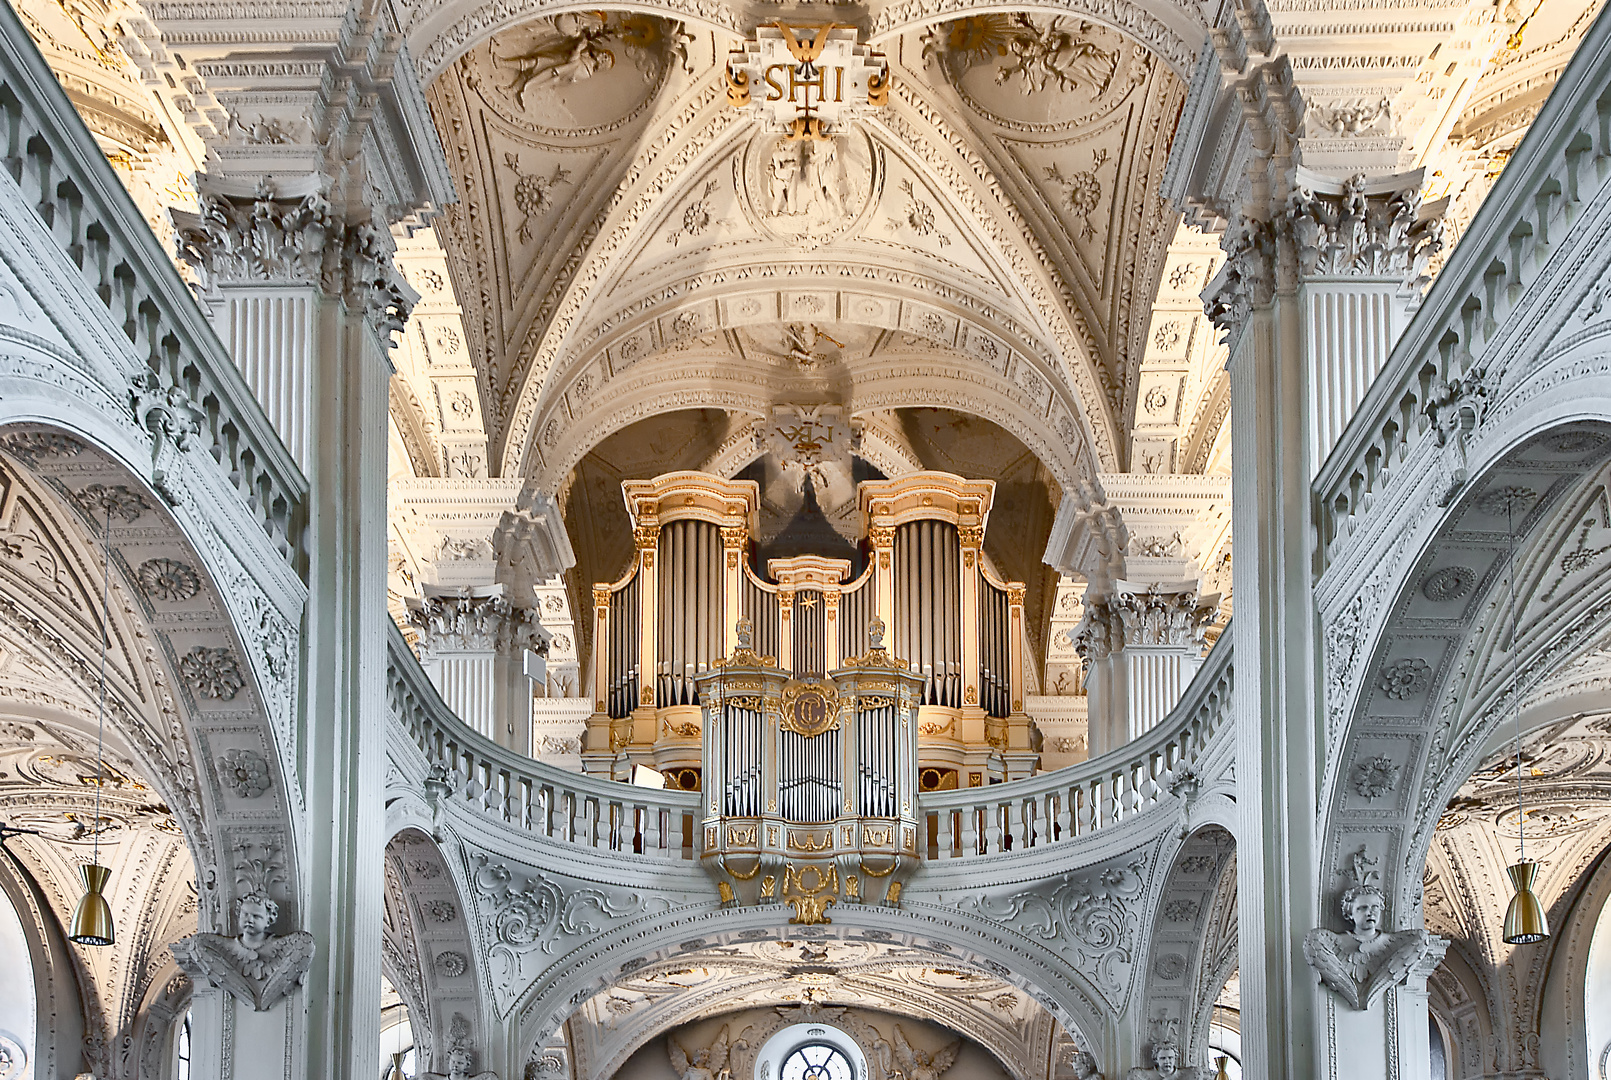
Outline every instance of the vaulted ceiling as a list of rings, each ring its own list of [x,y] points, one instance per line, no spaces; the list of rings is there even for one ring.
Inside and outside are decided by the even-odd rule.
[[[732,39],[654,17],[604,11],[541,18],[498,30],[443,68],[427,94],[460,192],[437,228],[464,317],[494,473],[532,476],[553,490],[603,437],[638,418],[668,409],[710,407],[762,414],[775,402],[833,400],[854,410],[932,404],[986,417],[1014,432],[1066,486],[1081,472],[1124,467],[1154,299],[1177,222],[1158,194],[1167,148],[1186,88],[1175,72],[1145,47],[1105,26],[1072,18],[984,14],[883,40],[895,81],[890,106],[807,150],[784,142],[727,106],[722,73]]]

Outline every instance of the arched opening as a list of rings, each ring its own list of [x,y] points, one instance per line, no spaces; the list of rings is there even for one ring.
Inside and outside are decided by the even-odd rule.
[[[32,1065],[36,1051],[37,1011],[34,982],[34,962],[19,914],[8,896],[0,889],[0,970],[8,973],[0,982],[0,1076],[8,1080],[24,1080],[33,1076]]]

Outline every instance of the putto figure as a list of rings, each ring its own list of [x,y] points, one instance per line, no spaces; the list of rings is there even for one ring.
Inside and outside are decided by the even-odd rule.
[[[1178,1046],[1171,1040],[1160,1040],[1153,1043],[1151,1049],[1153,1069],[1132,1068],[1127,1075],[1127,1080],[1201,1080],[1201,1070],[1195,1066],[1181,1067],[1180,1062],[1181,1053]]]
[[[169,947],[180,967],[195,980],[217,986],[254,1005],[256,1011],[265,1011],[303,982],[314,955],[313,935],[302,930],[285,935],[274,935],[269,931],[278,916],[278,905],[263,892],[252,892],[241,897],[236,904],[236,936],[199,933],[174,943]]]
[[[724,1026],[712,1044],[691,1054],[671,1036],[667,1036],[667,1050],[673,1070],[678,1074],[679,1080],[731,1080],[731,1071],[728,1066],[729,1052],[729,1029]]]
[[[1424,930],[1382,931],[1386,902],[1382,891],[1369,879],[1348,888],[1341,898],[1342,911],[1354,929],[1344,934],[1321,928],[1311,930],[1304,938],[1304,956],[1317,973],[1321,982],[1355,1009],[1368,1009],[1386,990],[1405,981],[1413,973],[1424,979],[1442,958],[1448,943]],[[1374,877],[1374,872],[1360,870],[1356,860],[1355,879]]]

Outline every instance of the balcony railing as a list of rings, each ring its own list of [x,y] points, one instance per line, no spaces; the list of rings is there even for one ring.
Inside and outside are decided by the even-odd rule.
[[[1458,439],[1481,419],[1488,380],[1500,373],[1485,370],[1491,350],[1507,336],[1507,319],[1611,174],[1611,93],[1611,20],[1602,12],[1585,38],[1397,344],[1317,476],[1313,488],[1320,532],[1315,570],[1317,577],[1336,559],[1371,508],[1399,477],[1421,473],[1404,466],[1426,447]],[[1464,479],[1451,475],[1451,487]]]
[[[983,787],[926,793],[919,798],[919,820],[930,860],[964,859],[1025,850],[1089,836],[1143,814],[1176,794],[1175,787],[1195,771],[1195,764],[1230,717],[1233,670],[1229,633],[1223,635],[1179,702],[1156,728],[1131,743],[1086,762],[1026,779]]]
[[[391,711],[436,771],[437,798],[456,799],[500,822],[550,840],[615,853],[629,853],[666,860],[690,860],[697,857],[695,817],[699,810],[698,793],[640,787],[562,770],[506,749],[475,732],[443,703],[396,627],[389,631],[388,672]]]
[[[0,146],[4,152],[4,183],[15,184],[104,309],[160,385],[146,387],[147,397],[164,399],[170,419],[176,414],[168,392],[177,387],[194,407],[201,444],[277,547],[299,572],[306,481],[172,263],[10,6],[0,3]]]
[[[390,706],[394,716],[434,770],[438,798],[456,800],[497,821],[551,840],[595,849],[672,860],[697,858],[699,800],[696,793],[643,788],[566,771],[501,748],[471,729],[444,705],[395,627],[389,637]],[[1142,738],[1100,758],[1024,780],[986,787],[925,794],[919,798],[919,817],[930,860],[961,859],[1029,849],[1089,836],[1138,816],[1161,804],[1204,752],[1230,716],[1232,669],[1230,639],[1225,635],[1166,721]]]

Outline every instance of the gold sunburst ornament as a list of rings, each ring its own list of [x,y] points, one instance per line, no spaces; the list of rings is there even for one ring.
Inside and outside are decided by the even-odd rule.
[[[105,781],[104,754],[104,733],[107,687],[107,656],[109,648],[110,521],[111,515],[109,507],[103,527],[103,574],[99,701],[97,740],[97,771],[95,785],[95,807],[91,822],[93,849],[91,864],[79,867],[85,890],[69,926],[69,940],[81,945],[108,946],[115,942],[115,930],[111,910],[104,894],[111,870],[99,864],[98,849],[101,829],[100,808],[102,787]]]
[[[1542,942],[1550,937],[1545,910],[1532,888],[1540,865],[1525,856],[1525,814],[1522,799],[1523,760],[1520,694],[1518,684],[1520,657],[1517,637],[1518,617],[1516,594],[1515,540],[1511,505],[1506,503],[1509,564],[1510,644],[1513,655],[1512,694],[1514,701],[1516,736],[1517,823],[1519,847],[1518,861],[1506,868],[1514,890],[1504,918],[1502,940],[1507,944],[1516,945]]]

